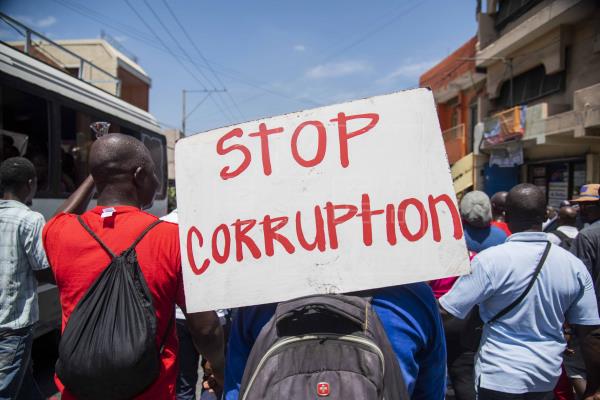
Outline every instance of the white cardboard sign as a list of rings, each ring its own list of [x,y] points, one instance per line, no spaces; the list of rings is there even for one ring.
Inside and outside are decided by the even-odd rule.
[[[275,302],[311,294],[356,291],[464,274],[469,271],[469,263],[450,173],[432,94],[428,89],[418,89],[264,119],[209,131],[178,141],[175,153],[182,266],[188,312],[193,312]]]

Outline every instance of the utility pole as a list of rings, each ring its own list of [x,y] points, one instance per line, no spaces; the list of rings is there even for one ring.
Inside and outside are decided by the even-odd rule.
[[[215,93],[219,93],[226,92],[226,89],[214,89],[210,90],[206,89],[198,90],[188,90],[182,89],[182,122],[181,126],[182,134],[184,137],[186,133],[186,120],[211,94]],[[186,114],[186,97],[187,93],[205,93],[207,96],[196,105],[189,114]]]

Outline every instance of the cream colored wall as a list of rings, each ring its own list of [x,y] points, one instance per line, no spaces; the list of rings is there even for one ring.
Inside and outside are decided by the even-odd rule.
[[[175,144],[177,140],[181,137],[181,132],[177,129],[166,129],[162,132],[166,138],[167,146],[168,173],[168,180],[175,180],[175,163],[174,154]]]
[[[559,93],[544,97],[530,103],[532,105],[542,102],[559,105],[564,105],[566,110],[572,108],[573,92],[577,90],[600,82],[600,51],[595,50],[595,42],[598,38],[598,28],[600,24],[600,7],[595,14],[575,25],[569,26],[562,26],[521,48],[509,56],[513,59],[512,70],[513,76],[519,75],[543,63],[547,74],[559,72],[567,69],[565,90]],[[510,76],[510,70],[508,65],[499,61],[487,68],[487,90],[491,98],[496,97],[499,93],[502,83],[508,81]],[[567,48],[569,53],[565,53]]]
[[[95,65],[116,77],[117,75],[117,59],[110,54],[100,43],[83,43],[79,44],[62,44],[60,45],[75,53],[86,60],[91,60]],[[116,83],[112,81],[112,78],[97,69],[93,68],[86,64],[83,71],[83,79],[88,82],[112,94],[116,94]],[[68,53],[52,45],[43,45],[42,49],[45,53],[50,55],[52,59],[60,63],[65,67],[75,67],[79,68],[79,60]]]

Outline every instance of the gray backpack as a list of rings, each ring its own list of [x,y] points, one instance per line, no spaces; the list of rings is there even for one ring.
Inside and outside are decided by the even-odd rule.
[[[245,370],[240,389],[239,400],[319,399],[401,400],[410,398],[396,357],[381,323],[371,305],[371,298],[346,295],[319,295],[300,298],[279,304],[273,317],[262,329],[252,349]]]

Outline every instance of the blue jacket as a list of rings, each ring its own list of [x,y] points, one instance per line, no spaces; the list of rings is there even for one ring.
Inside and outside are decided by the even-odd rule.
[[[504,243],[508,237],[502,229],[492,225],[486,228],[479,228],[473,227],[465,223],[463,224],[465,240],[468,250],[478,253],[490,247]]]
[[[445,395],[446,350],[443,328],[435,299],[429,286],[425,282],[378,289],[374,294],[372,304],[381,321],[396,354],[409,392],[412,399],[443,400]],[[261,329],[275,313],[276,303],[238,309],[234,316],[229,340],[225,376],[225,400],[234,400],[238,398],[240,384],[251,349]]]

